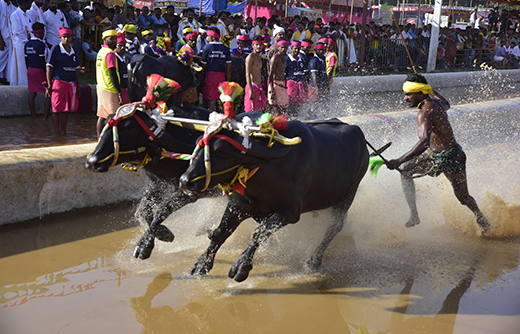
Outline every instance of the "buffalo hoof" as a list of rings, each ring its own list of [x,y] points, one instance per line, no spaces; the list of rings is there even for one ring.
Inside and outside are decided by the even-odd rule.
[[[241,282],[247,279],[250,271],[251,271],[253,267],[252,260],[246,258],[242,256],[240,256],[238,260],[234,263],[230,270],[228,274],[228,277],[233,279],[238,282]]]
[[[213,258],[215,256],[211,253],[206,253],[202,254],[198,261],[189,271],[190,275],[200,275],[200,276],[208,274],[211,269],[212,269],[213,265]]]
[[[161,241],[166,242],[173,242],[173,241],[175,237],[173,233],[165,226],[163,225],[159,225],[156,230],[155,235],[156,238]]]
[[[305,271],[309,273],[316,273],[321,265],[321,257],[320,259],[313,255],[313,256],[306,261],[303,266]]]
[[[133,253],[133,257],[143,259],[141,260],[148,259],[151,255],[152,251],[154,247],[154,237],[147,233],[145,233],[141,239],[140,239],[135,248]]]

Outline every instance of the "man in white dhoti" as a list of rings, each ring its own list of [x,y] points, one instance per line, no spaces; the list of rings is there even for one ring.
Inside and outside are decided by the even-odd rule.
[[[32,0],[18,0],[19,7],[12,13],[10,19],[11,23],[12,43],[12,48],[9,60],[9,78],[10,85],[27,85],[27,68],[25,62],[25,45],[31,37],[30,31],[31,31],[32,24],[27,13],[31,6]]]
[[[9,75],[9,60],[12,47],[11,29],[10,16],[16,8],[15,6],[11,4],[10,0],[0,0],[0,78],[8,81]]]
[[[68,28],[68,24],[64,14],[58,8],[58,0],[49,0],[49,9],[44,13],[44,17],[46,22],[46,39],[47,43],[51,45],[51,47],[57,45],[61,42],[58,31],[61,26]]]
[[[43,24],[46,26],[44,15],[42,8],[44,4],[44,0],[34,0],[28,12],[28,14],[32,24],[36,23],[38,22]],[[45,41],[45,37],[44,35],[44,39]],[[35,36],[30,36],[33,37]]]

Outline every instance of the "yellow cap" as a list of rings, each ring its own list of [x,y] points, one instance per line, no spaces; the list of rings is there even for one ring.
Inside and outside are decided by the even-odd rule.
[[[141,33],[142,36],[147,36],[145,35],[153,34],[153,30],[151,29],[147,29],[149,30],[143,30]]]
[[[183,35],[184,34],[185,35],[190,32],[193,32],[193,28],[190,26],[187,27],[182,30]]]
[[[137,32],[136,26],[132,24],[126,24],[124,27],[123,31],[134,34],[138,33]]]
[[[117,31],[114,29],[107,29],[109,30],[105,30],[102,34],[102,37],[103,39],[107,37],[116,36],[117,36]]]

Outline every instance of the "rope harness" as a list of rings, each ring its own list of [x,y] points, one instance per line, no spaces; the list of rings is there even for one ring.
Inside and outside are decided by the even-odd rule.
[[[243,189],[246,188],[247,179],[254,175],[259,167],[254,169],[254,173],[250,174],[248,169],[240,165],[236,165],[223,171],[212,174],[210,154],[210,140],[215,137],[225,140],[238,149],[244,154],[246,154],[248,150],[245,146],[225,135],[215,134],[217,132],[222,128],[222,122],[217,123],[214,123],[215,127],[211,126],[207,126],[210,133],[206,132],[203,137],[198,143],[192,154],[192,158],[195,157],[198,152],[201,148],[204,148],[204,158],[205,174],[197,177],[190,181],[191,183],[205,178],[205,184],[201,192],[205,191],[209,186],[212,176],[216,176],[224,174],[233,170],[237,169],[237,173],[230,183],[223,185],[219,184],[219,188],[225,191],[232,191],[234,184],[238,181],[243,188],[242,191],[235,189],[243,195]]]
[[[163,129],[156,125],[155,129],[153,130],[139,117],[135,115],[135,110],[144,108],[143,103],[136,103],[132,104],[126,105],[119,109],[113,117],[108,120],[100,135],[100,140],[108,129],[112,128],[113,135],[114,153],[112,153],[103,159],[100,160],[96,163],[102,163],[109,160],[111,158],[113,158],[112,162],[108,169],[114,167],[118,159],[120,154],[139,154],[145,152],[147,149],[143,146],[134,150],[124,151],[120,152],[118,125],[122,120],[132,117],[136,120],[143,130],[149,135],[148,140],[149,138],[152,142]],[[129,171],[136,171],[140,168],[146,166],[151,160],[147,152],[145,156],[141,161],[133,161],[122,163],[122,168]],[[190,160],[192,155],[170,152],[162,149],[161,158],[167,158],[181,160]],[[132,108],[126,110],[122,108],[124,107]]]

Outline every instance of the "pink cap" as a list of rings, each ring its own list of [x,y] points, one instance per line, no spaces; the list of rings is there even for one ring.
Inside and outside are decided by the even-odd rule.
[[[117,36],[117,44],[122,44],[122,43],[126,44],[126,40],[124,34],[122,33],[118,33]]]
[[[238,40],[243,41],[250,41],[250,38],[246,35],[240,35],[238,38]]]
[[[60,37],[66,34],[72,36],[72,30],[68,28],[62,27],[60,27],[58,32]]]
[[[288,46],[290,43],[286,40],[281,40],[277,42],[277,46]]]
[[[325,50],[326,48],[324,44],[320,43],[318,43],[315,48],[317,50]]]
[[[293,41],[290,46],[293,47],[301,47],[301,43],[297,41]]]
[[[208,30],[207,33],[208,36],[212,36],[217,39],[220,39],[220,34],[219,34],[216,32],[212,30]]]

